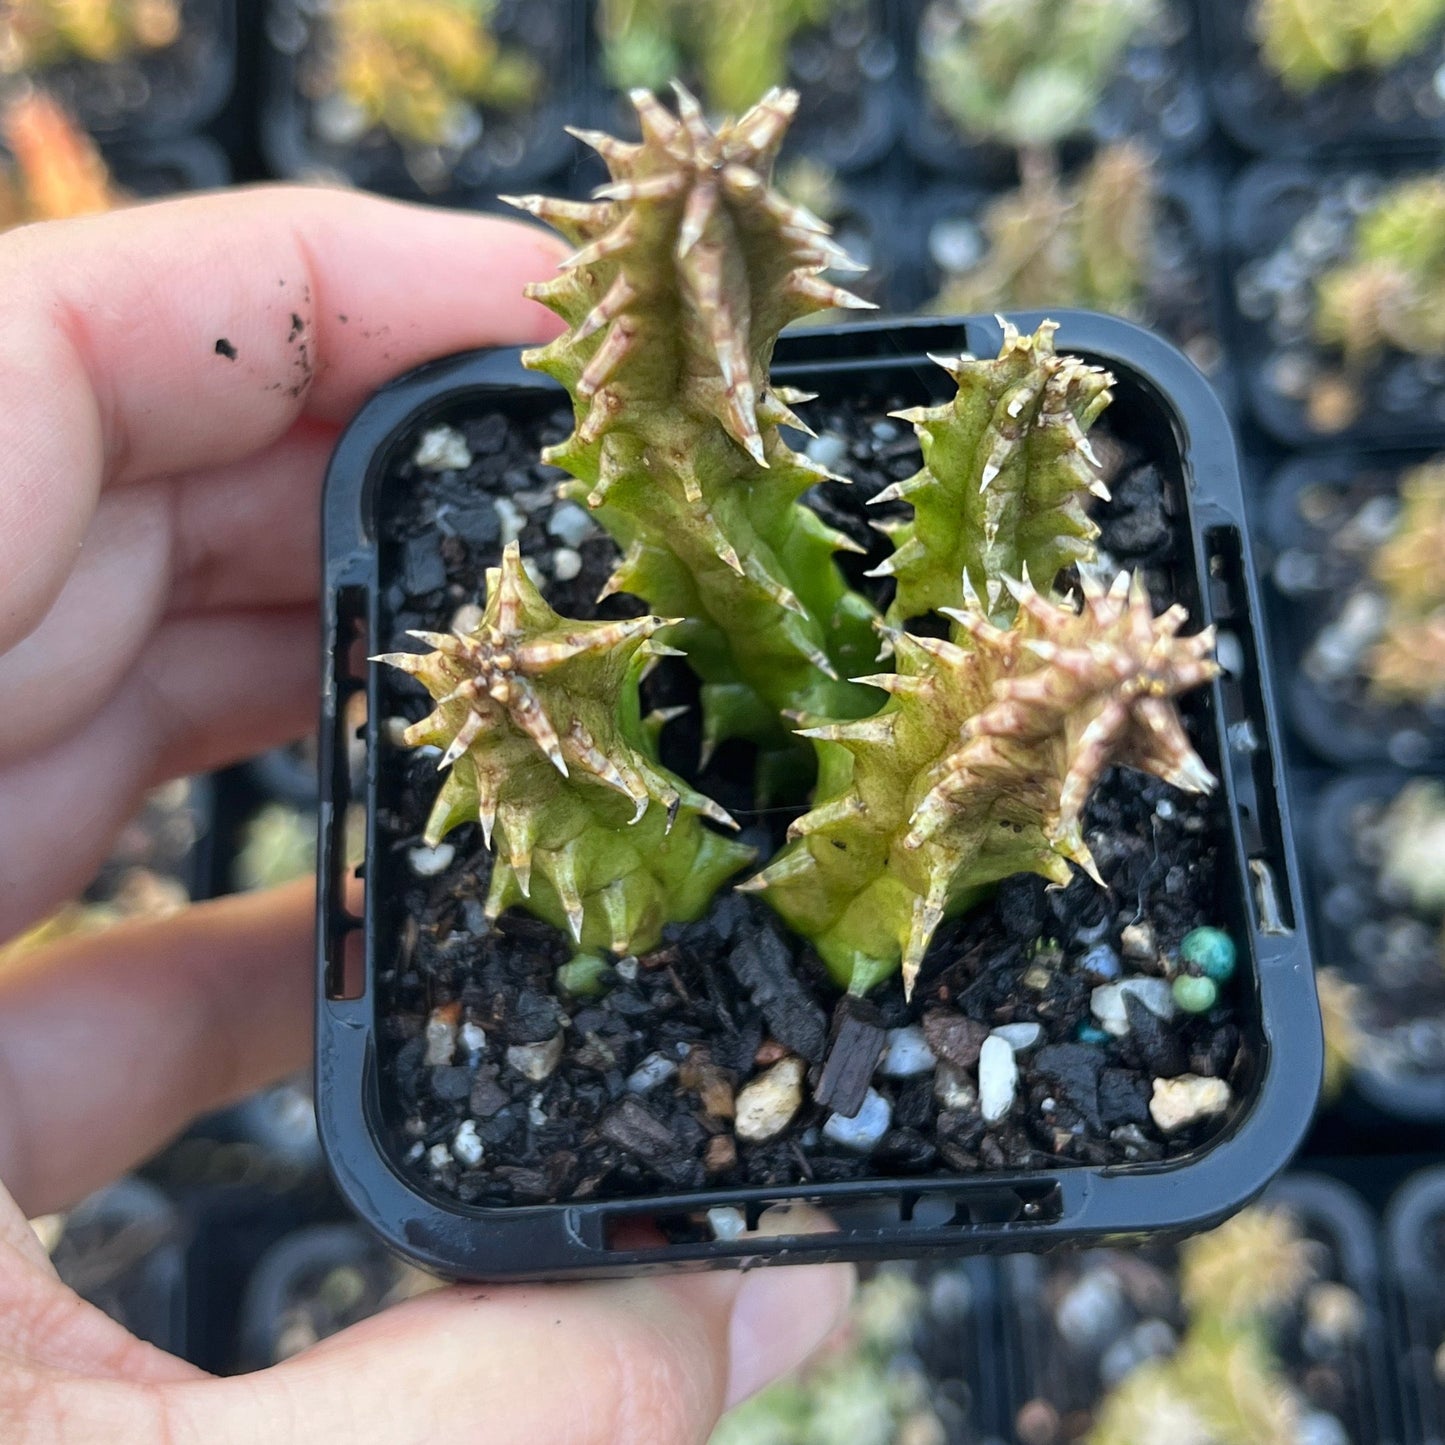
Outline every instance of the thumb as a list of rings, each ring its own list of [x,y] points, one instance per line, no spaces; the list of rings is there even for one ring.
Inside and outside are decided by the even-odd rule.
[[[853,1271],[847,1266],[830,1265],[555,1286],[456,1286],[426,1294],[364,1322],[265,1372],[242,1379],[179,1383],[162,1388],[179,1437],[204,1439],[211,1445],[247,1445],[262,1438],[277,1445],[429,1445],[439,1439],[502,1445],[702,1445],[723,1409],[801,1364],[834,1329],[852,1296]]]

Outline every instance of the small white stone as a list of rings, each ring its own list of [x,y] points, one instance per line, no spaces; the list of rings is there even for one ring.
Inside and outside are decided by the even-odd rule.
[[[488,1041],[486,1032],[476,1023],[468,1021],[464,1023],[459,1031],[459,1041],[469,1055],[476,1055],[486,1051]]]
[[[484,609],[475,603],[470,602],[459,605],[452,614],[449,626],[451,631],[469,634],[480,629],[484,618]]]
[[[427,1161],[431,1169],[435,1172],[439,1172],[445,1169],[452,1161],[452,1156],[446,1144],[438,1143],[430,1148],[427,1152]]]
[[[574,549],[598,531],[590,514],[576,503],[564,502],[556,506],[549,519],[547,529],[549,534],[568,547]]]
[[[456,1161],[465,1167],[474,1168],[481,1163],[484,1155],[484,1148],[482,1142],[478,1136],[476,1122],[471,1119],[465,1119],[458,1127],[452,1141],[451,1152]]]
[[[542,1092],[537,1092],[530,1097],[528,1108],[528,1120],[531,1127],[537,1130],[547,1124],[548,1118],[544,1105]]]
[[[998,1026],[991,1031],[990,1037],[1002,1039],[1016,1054],[1026,1052],[1038,1045],[1043,1033],[1042,1025],[1037,1022],[1022,1022]]]
[[[1151,924],[1147,920],[1125,926],[1120,934],[1122,957],[1136,962],[1153,960],[1156,953],[1156,942]]]
[[[1014,1051],[1004,1039],[992,1034],[983,1042],[979,1060],[979,1099],[984,1123],[995,1124],[1005,1118],[1012,1108],[1017,1091],[1018,1071]]]
[[[639,961],[635,956],[629,955],[618,961],[614,967],[614,971],[619,978],[625,982],[630,983],[635,982],[639,969]]]
[[[405,1163],[414,1164],[421,1160],[426,1152],[425,1145],[419,1140],[410,1146],[403,1157]]]
[[[677,1072],[676,1062],[659,1053],[654,1052],[646,1057],[626,1080],[626,1088],[631,1092],[637,1094],[645,1093],[673,1077]]]
[[[556,580],[564,582],[572,580],[578,576],[582,568],[582,558],[578,552],[570,548],[563,547],[554,550],[552,560],[553,572]]]
[[[738,1138],[748,1142],[760,1142],[774,1137],[782,1131],[796,1114],[802,1103],[802,1086],[806,1068],[802,1059],[790,1055],[748,1082],[738,1093],[735,1100],[735,1131]]]
[[[420,877],[436,877],[450,867],[455,857],[455,849],[452,844],[443,842],[434,847],[418,846],[409,850],[408,855],[409,864],[413,872]]]
[[[1202,1118],[1223,1114],[1229,1106],[1232,1096],[1228,1084],[1219,1079],[1186,1074],[1174,1079],[1155,1078],[1152,1083],[1153,1093],[1149,1106],[1151,1116],[1159,1129],[1166,1133],[1175,1132]]]
[[[406,747],[405,734],[410,725],[409,721],[405,717],[392,716],[383,719],[381,726],[381,734],[383,739],[388,745],[398,748]]]
[[[509,1046],[506,1052],[507,1065],[533,1082],[540,1082],[550,1076],[560,1061],[563,1048],[563,1036],[559,1033],[545,1042]]]
[[[455,1022],[435,1010],[429,1018],[425,1027],[425,1047],[424,1064],[428,1067],[451,1065],[455,1050],[457,1031]]]
[[[736,1240],[746,1232],[746,1218],[742,1210],[729,1206],[716,1206],[706,1211],[706,1218],[716,1240],[725,1241]]]
[[[414,464],[423,470],[437,472],[452,470],[463,470],[471,465],[472,456],[462,433],[451,426],[441,425],[429,429],[422,434],[413,458]]]
[[[937,1061],[926,1042],[921,1028],[916,1025],[888,1030],[885,1049],[878,1070],[885,1078],[907,1078],[922,1075],[934,1069]]]
[[[934,1077],[934,1096],[943,1111],[969,1111],[978,1103],[978,1092],[972,1080],[964,1070],[944,1060],[939,1064]]]
[[[505,545],[519,538],[526,525],[526,517],[510,498],[498,497],[494,504],[499,521],[501,543]]]
[[[1091,1011],[1101,1027],[1115,1037],[1125,1037],[1130,1032],[1125,999],[1132,994],[1152,1013],[1166,1021],[1174,1017],[1176,1009],[1170,985],[1167,980],[1151,977],[1137,977],[1095,988],[1091,994]]]
[[[834,470],[847,458],[847,443],[842,437],[832,433],[825,432],[808,440],[805,450],[806,457],[829,472]]]
[[[823,1126],[823,1136],[831,1142],[860,1153],[870,1153],[887,1132],[891,1124],[891,1106],[883,1096],[870,1087],[856,1115],[850,1118],[837,1113],[831,1114]]]

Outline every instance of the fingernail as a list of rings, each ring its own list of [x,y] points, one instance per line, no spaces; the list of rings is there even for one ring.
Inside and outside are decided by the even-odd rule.
[[[762,1266],[745,1275],[732,1311],[729,1336],[730,1364],[726,1403],[731,1407],[804,1363],[837,1328],[845,1316],[852,1296],[855,1276],[851,1266],[834,1264],[800,1267]]]

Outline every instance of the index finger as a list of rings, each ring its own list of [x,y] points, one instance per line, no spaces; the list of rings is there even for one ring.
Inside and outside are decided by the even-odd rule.
[[[102,217],[20,229],[0,239],[0,396],[0,652],[26,634],[50,606],[71,565],[102,485],[233,461],[275,440],[303,413],[339,421],[382,381],[432,357],[473,346],[540,339],[557,328],[549,313],[521,296],[523,284],[552,270],[561,254],[559,244],[532,226],[499,218],[403,205],[349,192],[270,187],[148,205]]]

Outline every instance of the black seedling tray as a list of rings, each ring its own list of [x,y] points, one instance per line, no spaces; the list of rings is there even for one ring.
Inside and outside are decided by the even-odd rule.
[[[1335,966],[1364,989],[1370,986],[1348,944],[1347,920],[1326,917],[1326,903],[1333,888],[1358,877],[1362,869],[1350,846],[1349,814],[1363,803],[1384,803],[1395,796],[1411,775],[1399,771],[1369,770],[1340,776],[1324,789],[1312,811],[1307,858],[1318,966]],[[1365,1101],[1393,1119],[1437,1126],[1445,1122],[1445,1071],[1430,1072],[1401,1069],[1387,1072],[1358,1063],[1352,1072],[1351,1082]]]
[[[1445,1445],[1445,1387],[1436,1371],[1436,1354],[1445,1338],[1445,1166],[1419,1172],[1402,1187],[1388,1208],[1385,1231],[1387,1266],[1396,1305],[1396,1326],[1400,1336],[1396,1356],[1405,1413],[1407,1437],[1414,1445]]]
[[[387,870],[377,817],[379,670],[364,661],[382,627],[377,523],[389,500],[379,492],[389,454],[421,425],[442,421],[484,398],[522,413],[556,405],[560,391],[522,368],[515,350],[474,353],[431,364],[391,384],[368,404],[344,434],[329,469],[323,506],[325,576],[318,963],[317,1106],[322,1139],[340,1188],[356,1210],[404,1255],[442,1274],[469,1278],[563,1278],[756,1263],[1041,1249],[1062,1243],[1202,1227],[1221,1219],[1256,1195],[1293,1152],[1309,1123],[1321,1070],[1321,1042],[1237,462],[1227,419],[1204,378],[1166,343],[1126,323],[1085,313],[1062,312],[1062,344],[1117,373],[1114,425],[1159,458],[1179,527],[1173,589],[1197,625],[1215,624],[1236,640],[1241,675],[1220,678],[1200,700],[1203,756],[1221,777],[1231,836],[1223,850],[1220,907],[1241,952],[1245,1039],[1255,1066],[1241,1083],[1245,1103],[1209,1145],[1172,1163],[754,1188],[524,1207],[470,1208],[425,1195],[403,1177],[389,1150],[381,1084],[375,979],[389,956]],[[783,338],[776,376],[832,396],[887,390],[926,397],[944,376],[927,353],[996,353],[1001,333],[994,318],[817,328]],[[830,1209],[838,1227],[825,1235],[681,1243],[643,1250],[618,1241],[616,1227],[641,1218],[684,1220],[720,1204],[743,1208],[750,1227],[769,1202],[804,1196]],[[346,698],[364,687],[369,699],[365,897],[359,906],[343,893]],[[1014,319],[1028,329],[1043,318],[1025,314]]]
[[[1445,718],[1432,718],[1423,708],[1369,703],[1368,698],[1336,695],[1303,670],[1303,663],[1322,628],[1333,620],[1351,587],[1367,579],[1362,569],[1351,577],[1320,572],[1316,584],[1287,595],[1276,583],[1267,590],[1270,634],[1283,713],[1293,732],[1319,757],[1336,766],[1381,765],[1445,765]],[[1429,451],[1383,454],[1345,450],[1288,460],[1268,485],[1261,519],[1264,561],[1273,579],[1282,563],[1288,568],[1292,551],[1316,552],[1327,544],[1329,531],[1308,521],[1301,508],[1311,489],[1348,490],[1363,502],[1373,496],[1396,497],[1400,474],[1434,455]]]
[[[1401,84],[1406,74],[1429,90],[1433,73],[1445,56],[1438,34],[1427,41],[1418,57],[1406,61],[1382,77],[1365,71],[1347,74],[1306,96],[1294,95],[1264,64],[1248,18],[1259,0],[1199,0],[1198,9],[1212,106],[1219,124],[1233,142],[1250,151],[1276,156],[1307,157],[1348,150],[1373,154],[1437,151],[1445,137],[1445,104],[1436,103],[1434,115],[1408,114],[1397,103],[1376,111],[1376,103]]]
[[[580,5],[573,0],[558,0],[555,8],[562,13],[562,34],[554,54],[537,57],[544,67],[544,92],[534,111],[530,137],[521,155],[511,164],[492,163],[464,152],[449,182],[434,189],[424,189],[404,164],[401,146],[378,132],[353,144],[332,144],[313,133],[309,118],[311,103],[301,92],[302,55],[307,31],[325,22],[298,0],[271,0],[262,56],[260,142],[267,166],[278,177],[291,180],[335,180],[404,199],[472,206],[495,204],[495,193],[529,188],[564,171],[578,156],[578,146],[564,128],[582,119],[585,88],[587,41]],[[514,16],[539,0],[507,0],[507,8]]]
[[[1241,269],[1272,254],[1313,207],[1321,188],[1356,176],[1382,183],[1398,182],[1423,168],[1395,158],[1370,158],[1331,164],[1284,161],[1264,161],[1241,173],[1225,197],[1229,273],[1225,281],[1232,315],[1232,344],[1256,420],[1267,433],[1288,447],[1352,446],[1358,449],[1445,447],[1445,384],[1406,389],[1389,385],[1388,370],[1409,360],[1389,352],[1362,379],[1366,394],[1361,412],[1351,424],[1336,431],[1325,431],[1312,424],[1304,401],[1283,394],[1270,380],[1270,368],[1281,351],[1268,320],[1247,316],[1238,298]],[[1320,350],[1311,354],[1339,360]]]
[[[1324,1244],[1329,1262],[1321,1276],[1349,1286],[1364,1302],[1367,1323],[1350,1361],[1350,1412],[1343,1422],[1353,1445],[1392,1445],[1401,1438],[1393,1416],[1396,1403],[1386,1331],[1380,1262],[1375,1223],[1362,1199],[1352,1189],[1325,1175],[1293,1172],[1274,1182],[1262,1201],[1290,1209],[1307,1237]],[[1085,1359],[1070,1359],[1067,1345],[1058,1338],[1043,1295],[1050,1265],[1043,1259],[1021,1255],[1002,1262],[1005,1345],[1012,1420],[1029,1400],[1045,1399],[1063,1414],[1100,1402],[1105,1392]]]

